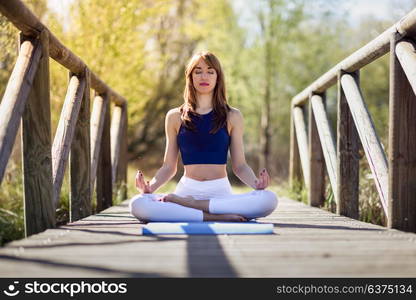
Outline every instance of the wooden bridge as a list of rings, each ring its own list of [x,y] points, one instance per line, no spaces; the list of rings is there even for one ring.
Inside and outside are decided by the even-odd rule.
[[[258,221],[274,223],[274,235],[220,235],[216,236],[190,235],[173,235],[155,236],[141,235],[142,224],[129,214],[127,203],[109,208],[99,213],[55,229],[51,229],[23,240],[12,242],[0,250],[0,276],[5,277],[200,277],[416,277],[416,235],[361,222],[347,217],[341,216],[288,199],[282,198],[276,212]]]
[[[141,234],[142,223],[128,213],[128,199],[120,205],[112,206],[112,189],[117,181],[126,182],[126,158],[127,101],[104,83],[85,63],[62,44],[20,0],[0,1],[0,11],[21,31],[20,51],[0,106],[0,183],[3,177],[17,133],[18,123],[22,120],[22,134],[26,239],[12,242],[0,249],[0,277],[416,277],[416,145],[415,141],[416,91],[416,53],[413,42],[416,32],[416,9],[371,42],[342,61],[292,99],[292,129],[290,171],[292,181],[303,181],[308,191],[309,206],[283,197],[276,212],[258,221],[274,223],[274,235],[243,235],[191,236],[181,235],[145,236]],[[359,87],[359,69],[390,51],[391,55],[389,153],[388,159],[379,141]],[[387,228],[358,221],[358,148],[362,146],[373,173],[382,204],[388,218]],[[49,56],[69,70],[68,90],[55,138],[51,141],[49,90]],[[59,202],[63,176],[68,163],[70,167],[70,223],[56,228],[55,210]],[[338,82],[338,118],[336,144],[325,111],[325,89]],[[337,204],[337,215],[320,209],[324,198],[324,179],[327,173]],[[97,191],[97,214],[91,216],[91,200],[94,187]],[[90,89],[95,91],[92,112],[90,116]],[[309,124],[304,123],[307,111]],[[114,105],[110,119],[111,101]]]

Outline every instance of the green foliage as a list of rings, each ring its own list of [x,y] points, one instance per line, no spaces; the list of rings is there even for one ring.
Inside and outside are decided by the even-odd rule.
[[[0,52],[0,97],[2,98],[13,67],[16,60],[17,54],[17,48],[16,44],[17,40],[17,29],[2,15],[0,15],[0,49],[3,49]]]
[[[8,242],[24,238],[25,231],[24,216],[23,183],[22,168],[21,164],[11,160],[8,165],[0,190],[0,246],[1,246]],[[69,195],[68,180],[65,176],[61,192],[61,197],[60,204],[56,211],[56,224],[61,225],[67,223],[69,220]]]
[[[359,183],[359,219],[362,221],[384,226],[387,226],[387,219],[382,206],[381,202],[375,183],[374,178],[369,168],[367,160],[363,158],[360,162],[360,169],[359,174],[360,178]]]
[[[293,181],[292,186],[290,186],[289,181],[285,180],[278,185],[279,189],[278,191],[278,195],[281,195],[288,198],[301,202],[305,204],[308,204],[308,195],[307,190],[305,186],[302,181],[296,180]]]
[[[325,192],[325,197],[324,204],[322,208],[334,213],[336,212],[336,203],[334,194],[331,186],[329,182],[328,184],[327,182]]]
[[[24,237],[24,222],[22,214],[18,214],[10,210],[5,209],[0,207],[0,246],[6,243],[11,241],[20,239]]]
[[[21,170],[18,164],[10,161],[8,168],[9,172],[5,174],[0,191],[0,246],[10,241],[23,238],[24,236],[24,227],[23,204],[23,198],[22,181]]]
[[[64,178],[60,194],[59,206],[56,210],[55,217],[56,215],[56,222],[57,226],[66,224],[70,219],[70,195],[69,180],[68,171],[64,177]]]

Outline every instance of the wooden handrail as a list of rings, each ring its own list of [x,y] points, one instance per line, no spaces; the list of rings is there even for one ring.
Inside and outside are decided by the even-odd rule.
[[[295,106],[303,105],[308,99],[309,95],[312,93],[321,93],[325,91],[337,82],[337,75],[339,71],[353,72],[360,69],[365,66],[386,54],[389,51],[391,34],[397,32],[400,36],[404,36],[410,32],[416,31],[416,9],[414,9],[401,20],[386,30],[370,42],[340,62],[320,77],[292,99],[292,104]]]
[[[97,210],[102,210],[112,205],[112,187],[116,180],[126,182],[126,175],[119,172],[127,173],[127,132],[127,101],[109,87],[94,74],[82,60],[63,45],[33,14],[21,1],[17,0],[0,1],[0,12],[8,18],[21,31],[21,42],[19,54],[0,106],[0,185],[15,141],[19,123],[22,118],[22,140],[25,200],[25,234],[30,235],[55,226],[55,209],[58,208],[61,188],[66,168],[70,165],[70,222],[90,215],[92,211],[91,197],[95,179],[97,182]],[[66,96],[53,143],[51,141],[50,115],[49,56],[69,70],[69,82]],[[95,90],[95,98],[91,125],[90,106],[90,88]],[[115,103],[112,123],[110,113],[110,101]]]
[[[318,131],[320,142],[322,146],[327,172],[329,176],[331,186],[334,192],[334,195],[337,195],[336,163],[336,154],[334,138],[331,129],[325,110],[323,101],[321,96],[317,95],[313,95],[310,100],[313,113]]]
[[[28,39],[22,43],[21,48],[16,63],[9,80],[0,107],[0,114],[1,118],[0,127],[0,182],[2,181],[12,149],[19,125],[20,119],[23,112],[38,65],[41,55],[41,48],[37,39]]]
[[[322,193],[323,178],[316,179],[316,174],[320,174],[320,165],[317,158],[320,154],[315,145],[309,145],[309,158],[305,143],[305,123],[301,114],[306,103],[309,99],[309,120],[315,120],[315,123],[308,122],[310,127],[316,125],[316,129],[309,128],[309,141],[320,144],[324,154],[326,167],[337,203],[337,213],[354,218],[359,218],[358,201],[359,175],[359,149],[361,144],[368,161],[389,227],[416,232],[416,205],[414,198],[416,191],[416,127],[414,123],[416,116],[416,41],[416,8],[399,21],[370,42],[337,64],[292,99],[291,105],[293,117],[291,121],[290,177],[293,183],[295,177],[299,177],[297,168],[301,165],[304,174],[312,171],[310,177],[304,176],[304,181],[309,193],[309,204],[319,206],[320,195],[310,195],[312,192]],[[359,83],[359,70],[366,65],[390,51],[391,52],[390,67],[390,85],[389,154],[388,160],[378,137],[370,114],[363,99]],[[333,83],[338,83],[337,150],[335,155],[334,144],[329,137],[330,129],[323,103],[318,94],[324,94]],[[336,173],[333,165],[336,158]],[[316,130],[319,134],[318,140]]]
[[[303,109],[300,107],[295,107],[293,110],[293,116],[294,124],[296,129],[297,143],[300,149],[299,153],[300,153],[301,162],[303,173],[304,180],[308,188],[309,186],[309,172],[310,174],[309,166],[308,143],[307,133],[306,126]]]
[[[104,94],[105,95],[97,95],[94,97],[93,106],[91,117],[91,187],[93,190],[95,180],[97,175],[97,169],[99,161],[99,156],[101,145],[101,140],[103,132],[104,124],[107,108],[108,97]]]
[[[123,131],[125,115],[123,108],[119,106],[115,106],[113,111],[111,127],[111,154],[112,176],[112,181],[114,185],[116,178],[116,174],[118,166],[120,151],[121,146],[121,142]]]
[[[74,134],[76,124],[84,92],[86,78],[84,77],[79,78],[77,75],[71,76],[67,92],[55,136],[52,148],[52,156],[53,160],[52,164],[53,168],[54,204],[56,208],[58,205],[60,192],[69,155]]]
[[[375,179],[377,189],[381,198],[381,201],[386,214],[387,214],[387,197],[388,181],[387,160],[383,149],[376,132],[374,124],[363,99],[361,92],[353,77],[349,74],[345,74],[341,76],[341,85],[344,91],[354,121],[369,164]]]

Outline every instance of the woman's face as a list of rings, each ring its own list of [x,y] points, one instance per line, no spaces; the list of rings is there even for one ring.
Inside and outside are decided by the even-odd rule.
[[[207,94],[212,93],[215,87],[217,79],[217,73],[215,69],[206,64],[204,60],[200,59],[198,63],[192,72],[192,76],[193,82],[194,87],[199,94]]]

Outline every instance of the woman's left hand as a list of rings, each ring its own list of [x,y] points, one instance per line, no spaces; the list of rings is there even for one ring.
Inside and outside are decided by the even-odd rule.
[[[152,193],[149,181],[145,181],[143,173],[139,170],[138,171],[135,179],[136,183],[136,187],[139,191],[141,193]]]
[[[270,183],[270,177],[266,169],[263,169],[263,170],[259,172],[259,176],[258,179],[255,180],[255,188],[256,190],[261,189],[265,189]]]

